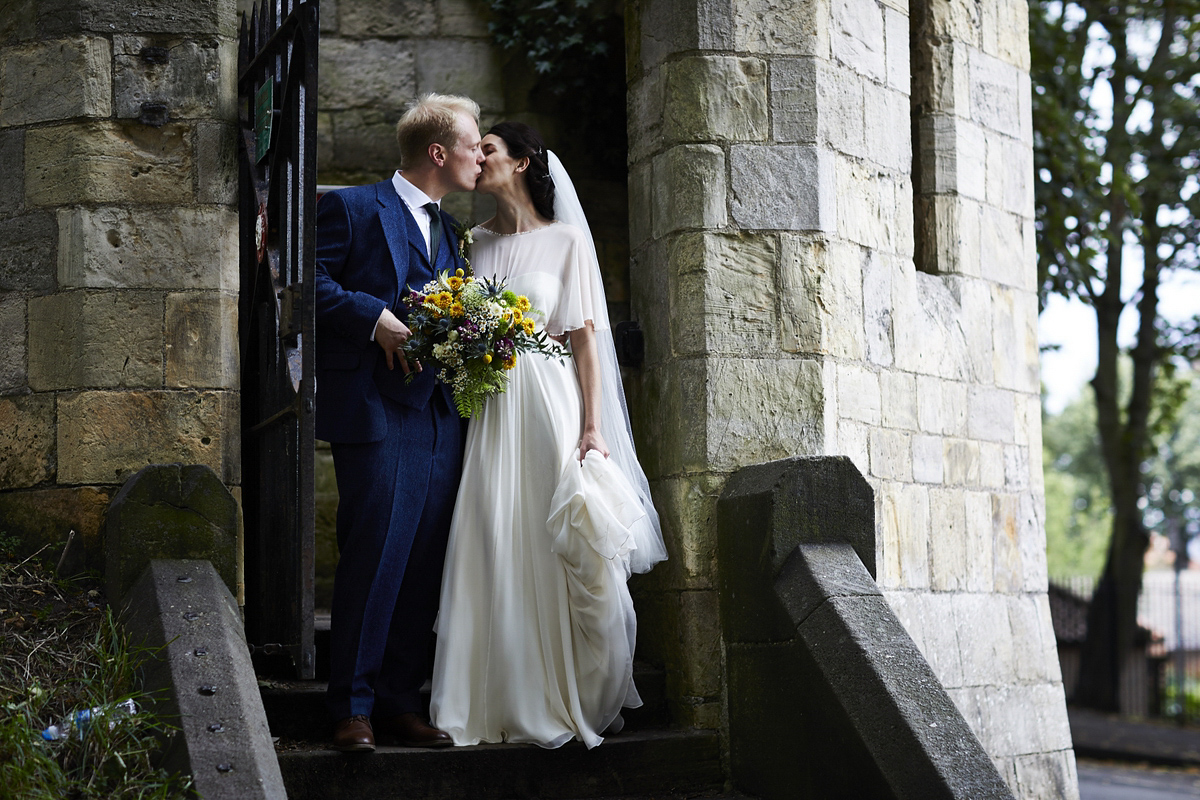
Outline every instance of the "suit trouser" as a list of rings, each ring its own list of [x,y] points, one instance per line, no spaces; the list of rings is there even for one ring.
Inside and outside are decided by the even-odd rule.
[[[439,388],[424,409],[416,410],[384,398],[389,433],[381,442],[331,445],[339,496],[337,533],[340,555],[335,578],[331,617],[331,667],[327,703],[334,720],[358,714],[388,716],[421,710],[420,687],[428,676],[445,552],[462,463],[463,425]]]

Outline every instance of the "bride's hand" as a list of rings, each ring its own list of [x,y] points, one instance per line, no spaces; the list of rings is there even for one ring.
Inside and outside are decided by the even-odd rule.
[[[609,456],[609,450],[603,436],[597,431],[585,431],[580,441],[579,458],[582,462],[589,450],[596,450],[606,458]]]

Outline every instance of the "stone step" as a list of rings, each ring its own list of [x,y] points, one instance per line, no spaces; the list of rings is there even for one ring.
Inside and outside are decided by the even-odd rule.
[[[611,736],[591,752],[575,740],[554,751],[530,745],[505,744],[435,749],[381,747],[369,754],[345,754],[318,748],[283,750],[277,754],[290,800],[338,800],[342,798],[384,797],[409,800],[532,798],[559,800],[654,798],[658,800],[721,796],[725,785],[717,732],[690,730],[645,730]]]
[[[322,743],[327,741],[331,734],[331,723],[324,705],[326,683],[318,681],[292,681],[260,679],[260,692],[272,735],[291,741]],[[665,697],[665,675],[660,669],[635,664],[634,679],[644,706],[622,712],[629,731],[666,727],[670,722]],[[429,687],[428,682],[422,691],[425,710],[428,711]]]

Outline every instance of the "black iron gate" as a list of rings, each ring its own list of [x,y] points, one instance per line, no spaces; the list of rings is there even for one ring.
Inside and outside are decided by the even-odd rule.
[[[316,97],[319,30],[317,0],[266,0],[242,20],[239,45],[240,169],[240,279],[239,326],[241,367],[242,443],[247,638],[255,654],[288,656],[299,678],[314,678],[313,601],[314,563],[314,284],[316,176]]]

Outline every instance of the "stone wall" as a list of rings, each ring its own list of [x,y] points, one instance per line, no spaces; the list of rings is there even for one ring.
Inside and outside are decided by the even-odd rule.
[[[0,529],[22,539],[26,547],[63,541],[71,527],[82,533],[91,567],[99,567],[100,527],[109,496],[132,474],[147,463],[178,462],[208,464],[229,485],[239,484],[237,388],[237,264],[236,169],[234,148],[236,25],[233,0],[193,0],[47,3],[19,0],[7,5],[0,24],[0,334]]]
[[[644,652],[668,663],[671,695],[682,722],[721,726],[724,682],[715,586],[715,501],[727,476],[740,466],[800,454],[847,454],[872,483],[877,501],[879,584],[1018,797],[1076,796],[1074,764],[1047,600],[1042,509],[1030,116],[1026,6],[1019,0],[992,0],[976,5],[934,0],[902,0],[740,0],[730,3],[641,0],[629,4],[630,176],[633,310],[647,332],[647,367],[630,388],[639,445],[664,520],[672,559],[637,586]],[[920,203],[914,208],[913,121],[919,129]],[[927,254],[917,270],[913,252]]]

